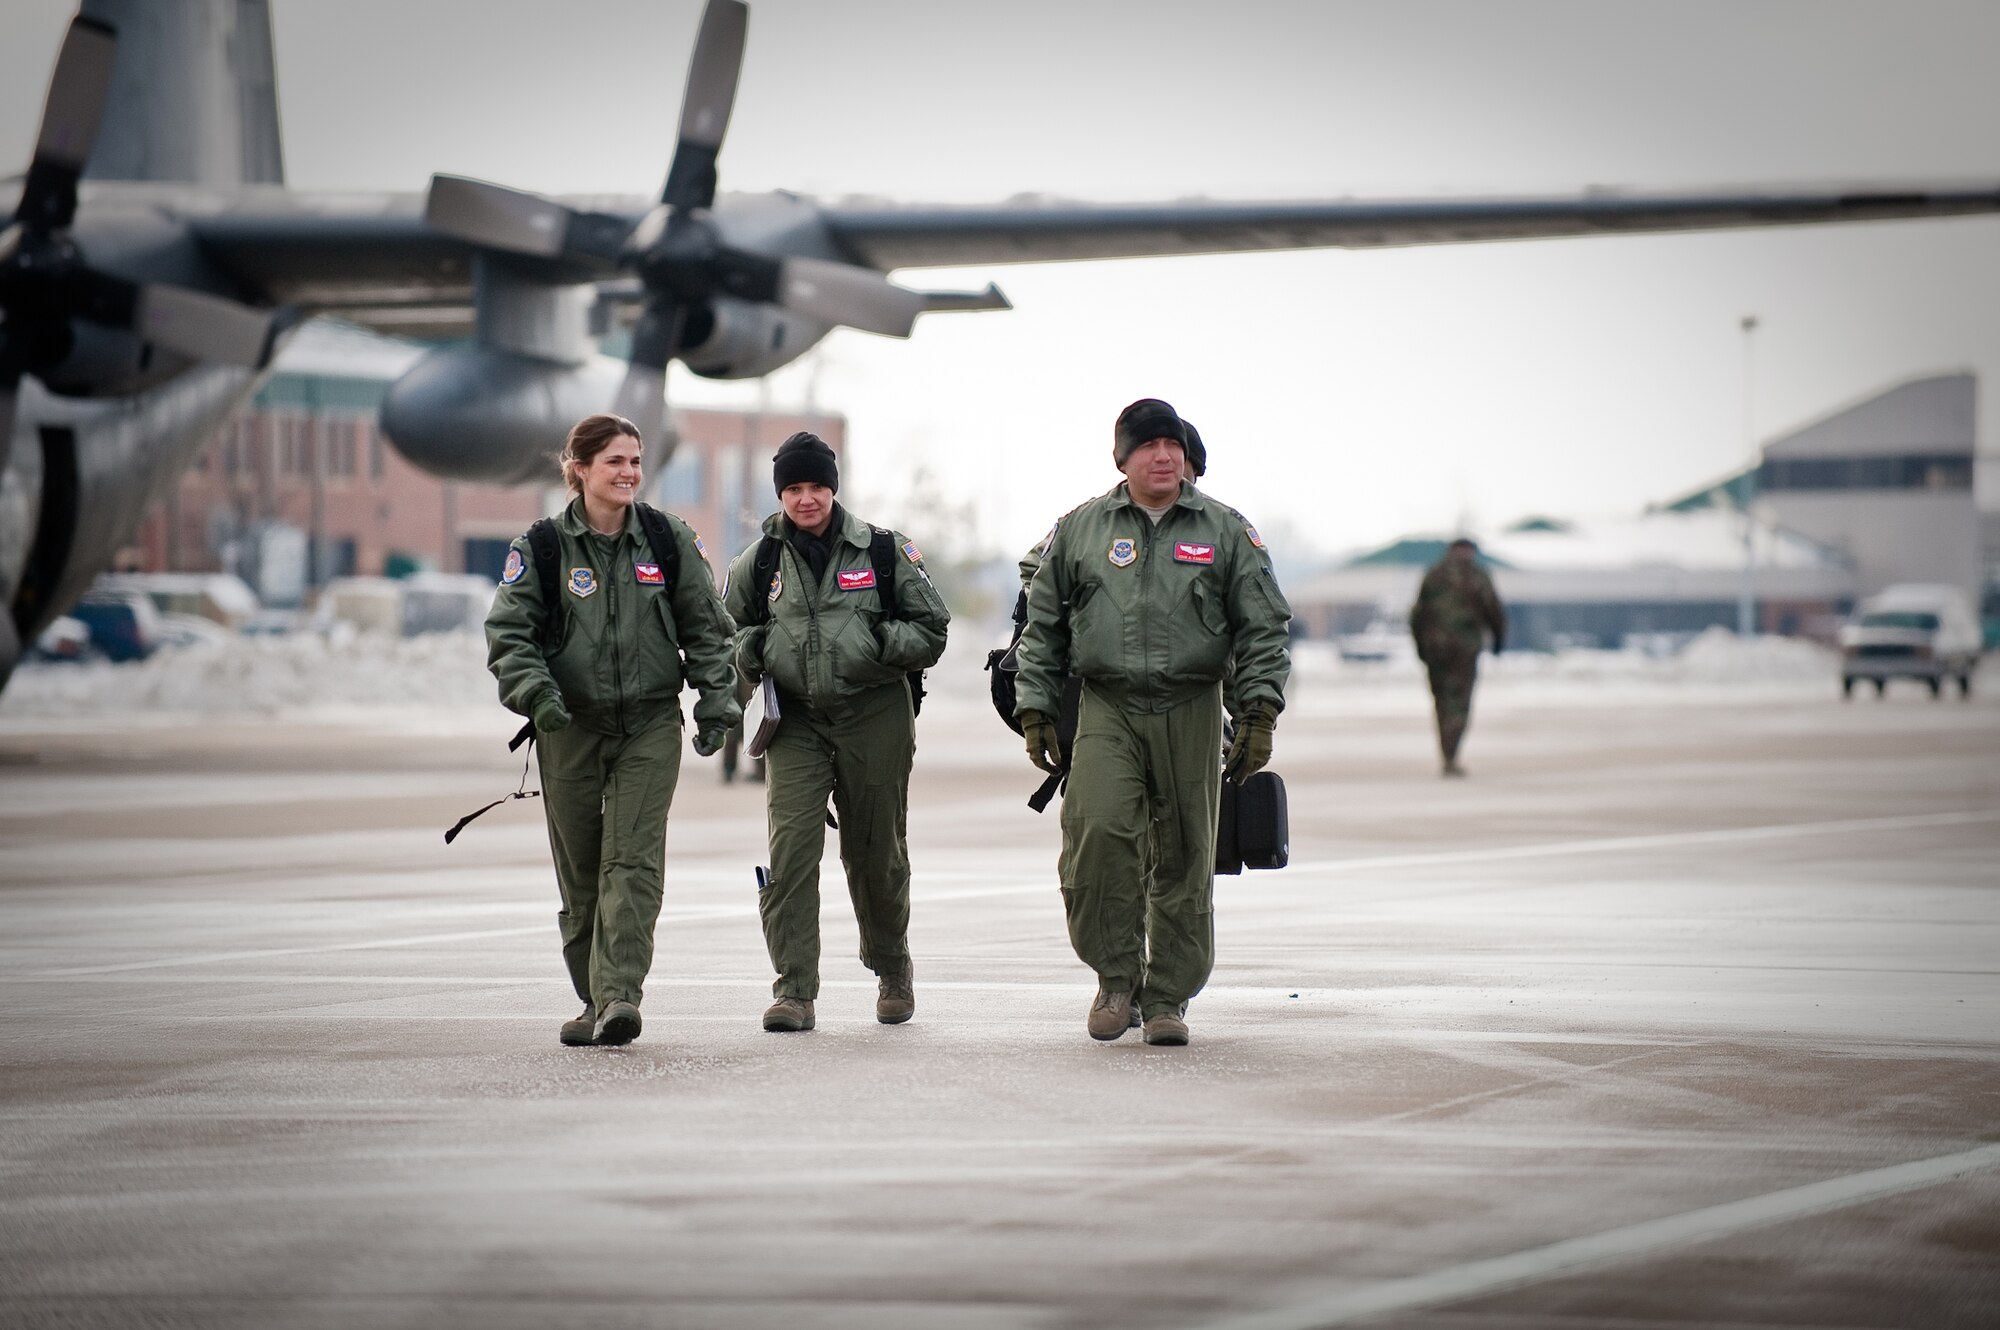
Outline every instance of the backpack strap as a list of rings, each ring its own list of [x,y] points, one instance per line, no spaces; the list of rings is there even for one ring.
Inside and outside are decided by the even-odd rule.
[[[679,547],[667,519],[667,515],[641,500],[634,504],[656,563],[663,573],[663,589],[670,597],[675,587],[679,561]]]
[[[544,517],[531,524],[526,534],[534,560],[543,609],[541,644],[544,655],[552,655],[562,642],[565,608],[561,599],[559,570],[560,546],[558,531],[553,519]]]
[[[872,525],[869,552],[884,621],[898,620],[903,618],[895,591],[896,560],[899,552],[892,532]],[[925,673],[922,669],[906,672],[906,679],[912,698],[913,714],[919,713],[926,694]]]
[[[765,535],[760,540],[753,568],[753,585],[755,589],[751,609],[758,623],[768,622],[770,615],[770,596],[778,571],[783,541],[775,536]]]
[[[887,620],[901,619],[900,607],[894,589],[896,549],[893,534],[889,531],[872,525],[869,551],[883,616]]]

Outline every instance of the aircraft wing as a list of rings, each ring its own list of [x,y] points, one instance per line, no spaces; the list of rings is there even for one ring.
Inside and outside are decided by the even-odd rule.
[[[1578,196],[1521,198],[1235,202],[1194,199],[1166,203],[1096,204],[1031,197],[994,205],[921,205],[852,200],[816,205],[832,241],[852,259],[880,270],[1319,248],[1359,248],[1923,218],[2000,213],[2000,184],[1926,187],[1844,187],[1759,193],[1713,191],[1672,195],[1597,191]],[[321,196],[279,191],[266,198],[252,191],[181,212],[200,248],[217,268],[272,303],[336,315],[382,331],[417,336],[456,336],[470,332],[475,246],[425,225],[421,198],[409,195]],[[558,281],[587,281],[597,274],[546,260],[509,255],[499,262]],[[649,204],[645,199],[597,197],[564,203],[639,221]],[[731,195],[717,200],[718,218],[731,214]]]
[[[1597,191],[1580,196],[1479,199],[1357,200],[1245,203],[1195,199],[1163,204],[1105,205],[1027,197],[997,206],[908,206],[857,200],[824,206],[825,225],[853,257],[881,270],[1330,247],[1358,248],[1937,217],[2000,212],[2000,184],[1984,183],[1911,188],[1870,186],[1760,193],[1714,191],[1666,196]]]

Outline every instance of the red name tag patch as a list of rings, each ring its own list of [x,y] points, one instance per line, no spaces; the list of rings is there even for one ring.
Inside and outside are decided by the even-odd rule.
[[[840,591],[854,591],[873,588],[877,585],[875,571],[871,568],[857,571],[843,571],[837,573],[837,581]]]
[[[650,563],[635,563],[634,567],[636,582],[643,584],[651,584],[660,585],[664,583],[664,578],[662,570],[658,564]]]
[[[1175,561],[1200,564],[1213,564],[1215,557],[1215,546],[1207,544],[1176,543],[1174,554]]]

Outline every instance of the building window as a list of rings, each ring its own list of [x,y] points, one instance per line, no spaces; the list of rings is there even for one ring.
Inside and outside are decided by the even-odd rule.
[[[1964,454],[1925,455],[1911,454],[1826,458],[1778,458],[1766,460],[1758,470],[1758,488],[1765,492],[1810,491],[1894,490],[1970,491],[1973,475],[1972,457]]]

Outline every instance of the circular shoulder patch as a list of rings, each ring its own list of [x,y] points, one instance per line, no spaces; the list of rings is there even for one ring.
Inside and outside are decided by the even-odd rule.
[[[525,572],[525,563],[520,550],[510,548],[500,580],[500,585],[511,585],[519,581]]]

